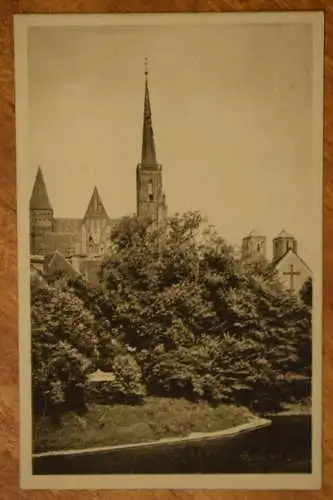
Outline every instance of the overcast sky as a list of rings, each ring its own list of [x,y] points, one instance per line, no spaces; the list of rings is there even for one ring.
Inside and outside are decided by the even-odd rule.
[[[226,239],[237,245],[252,228],[261,232],[268,237],[268,256],[271,256],[271,239],[284,228],[298,239],[300,255],[310,264],[317,249],[310,238],[312,225],[316,223],[313,209],[315,196],[313,184],[314,168],[312,157],[312,39],[310,25],[227,25],[202,28],[188,27],[35,27],[29,29],[28,61],[29,81],[29,161],[31,189],[38,165],[42,168],[56,217],[83,217],[94,186],[98,187],[109,216],[116,217],[136,211],[135,171],[141,152],[144,89],[144,58],[149,57],[149,77],[153,123],[158,161],[163,165],[164,185],[170,214],[199,208]]]

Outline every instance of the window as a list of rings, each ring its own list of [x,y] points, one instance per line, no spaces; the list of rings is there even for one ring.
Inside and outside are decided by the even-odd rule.
[[[149,201],[153,201],[153,184],[152,180],[149,180],[148,185],[148,195]]]

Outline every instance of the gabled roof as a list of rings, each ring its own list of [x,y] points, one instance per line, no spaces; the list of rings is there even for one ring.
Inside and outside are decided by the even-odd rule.
[[[57,250],[45,256],[44,266],[45,264],[45,272],[47,273],[52,270],[56,270],[65,272],[72,276],[79,276],[80,273],[73,268],[72,264]]]
[[[52,210],[52,208],[48,195],[43,175],[40,167],[39,166],[37,173],[30,200],[30,210]]]
[[[311,270],[304,260],[292,249],[288,249],[288,251],[282,256],[274,262],[273,261],[273,266],[274,268],[282,262],[288,256],[292,253],[296,256],[299,260],[308,270],[311,274]]]
[[[85,215],[85,218],[94,217],[102,217],[109,218],[107,213],[102,202],[101,198],[96,186],[95,186]]]

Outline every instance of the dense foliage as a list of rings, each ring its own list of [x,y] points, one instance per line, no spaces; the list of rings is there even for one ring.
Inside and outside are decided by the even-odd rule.
[[[87,376],[97,368],[108,368],[114,375],[114,381],[112,389],[107,391],[117,399],[138,397],[145,395],[145,390],[141,380],[141,371],[134,357],[126,351],[125,347],[119,344],[110,337],[110,323],[98,311],[96,307],[93,312],[87,308],[66,279],[52,280],[49,284],[33,277],[31,286],[32,296],[31,316],[32,320],[32,379],[34,410],[40,413],[58,415],[58,410],[73,409],[80,411],[85,411],[85,397]]]
[[[245,262],[235,257],[234,250],[211,228],[207,226],[198,212],[173,216],[161,230],[153,231],[148,221],[141,221],[134,217],[125,218],[112,230],[113,253],[104,260],[100,273],[101,283],[97,289],[81,279],[74,280],[59,279],[47,284],[35,283],[32,287],[32,306],[34,386],[36,394],[47,394],[52,401],[64,401],[68,384],[84,384],[87,373],[98,368],[115,374],[115,381],[103,385],[103,390],[114,402],[128,397],[129,401],[140,401],[146,393],[167,396],[206,400],[212,403],[228,402],[243,403],[256,409],[277,407],[294,392],[284,387],[311,375],[311,284],[305,284],[299,296],[282,288],[272,267],[266,262]]]

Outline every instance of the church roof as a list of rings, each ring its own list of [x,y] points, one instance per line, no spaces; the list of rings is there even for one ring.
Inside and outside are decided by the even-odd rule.
[[[146,68],[145,75],[145,85],[144,108],[143,131],[142,144],[142,148],[141,161],[142,165],[149,166],[153,166],[157,164],[155,145],[153,129],[152,122],[152,117],[150,99],[148,81],[148,72]]]
[[[30,209],[35,210],[52,210],[52,208],[48,195],[44,179],[41,168],[39,166],[37,173],[30,200]]]
[[[109,218],[103,204],[99,193],[96,186],[95,186],[85,215],[85,218],[94,217],[104,218]]]
[[[44,263],[45,267],[44,269],[46,273],[54,270],[58,271],[62,271],[69,275],[73,277],[79,276],[79,274],[72,265],[60,252],[56,250],[45,257],[45,261]]]
[[[276,237],[275,239],[282,238],[295,238],[290,234],[288,233],[284,230],[282,230]]]
[[[273,263],[273,267],[275,268],[283,262],[290,254],[294,254],[297,258],[308,270],[311,274],[311,270],[310,268],[307,264],[293,249],[290,249],[285,253],[278,259]]]

